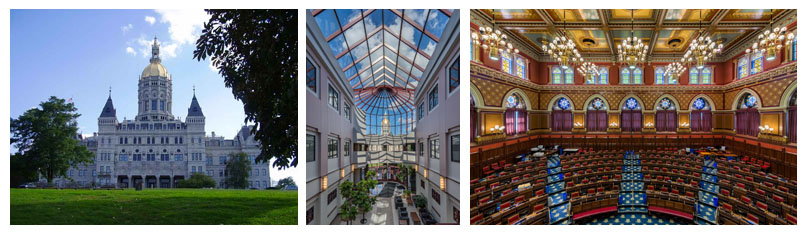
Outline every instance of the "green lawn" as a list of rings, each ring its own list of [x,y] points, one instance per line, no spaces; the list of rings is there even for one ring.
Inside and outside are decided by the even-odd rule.
[[[152,224],[175,225],[183,225],[252,224],[297,224],[297,191],[179,189],[146,189],[142,191],[128,190],[64,190],[42,189],[10,189],[10,221],[11,225],[44,224],[69,224],[73,225],[90,224],[130,224],[147,225]]]

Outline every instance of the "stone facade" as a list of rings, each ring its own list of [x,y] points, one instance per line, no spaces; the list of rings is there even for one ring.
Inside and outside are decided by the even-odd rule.
[[[141,73],[138,83],[138,116],[133,120],[118,121],[112,99],[110,95],[98,119],[98,131],[93,136],[80,139],[96,156],[92,164],[76,166],[68,171],[68,178],[57,178],[54,182],[57,187],[106,187],[129,188],[140,182],[144,188],[175,188],[178,181],[188,178],[194,173],[203,173],[215,179],[218,188],[225,188],[226,163],[231,153],[243,152],[250,156],[252,169],[249,178],[250,188],[266,188],[271,186],[271,181],[269,163],[254,163],[261,151],[258,143],[249,132],[250,126],[243,126],[233,139],[226,139],[213,133],[207,137],[205,130],[205,117],[194,93],[185,122],[172,114],[172,77],[162,65],[159,55],[159,45],[155,37],[150,63]]]

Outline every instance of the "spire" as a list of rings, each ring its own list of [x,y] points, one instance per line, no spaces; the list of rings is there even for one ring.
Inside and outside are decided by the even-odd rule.
[[[157,41],[157,37],[155,36],[153,41],[152,48],[152,56],[150,60],[151,63],[161,63],[161,60],[159,56],[159,42]]]
[[[109,92],[109,96],[104,107],[103,106],[102,112],[99,117],[115,117],[116,119],[116,110],[114,107],[113,102],[111,98],[111,88],[110,86]]]
[[[200,106],[195,95],[195,87],[194,90],[194,95],[190,106],[188,109],[188,113],[187,115],[188,117],[193,116],[204,116],[204,115]]]

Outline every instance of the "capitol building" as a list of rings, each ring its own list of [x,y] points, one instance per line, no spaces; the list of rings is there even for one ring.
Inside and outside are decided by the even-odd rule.
[[[226,164],[231,153],[245,152],[252,161],[248,187],[262,189],[271,186],[269,162],[255,163],[255,159],[261,152],[259,144],[249,132],[251,126],[243,126],[233,139],[227,139],[212,132],[210,136],[206,135],[205,128],[206,119],[194,93],[184,121],[173,115],[172,76],[162,64],[159,54],[159,44],[155,36],[150,62],[143,70],[138,79],[138,114],[134,119],[119,121],[110,95],[98,118],[98,132],[89,137],[82,137],[81,142],[96,154],[92,164],[80,165],[69,170],[67,174],[69,178],[56,178],[53,184],[58,187],[104,187],[129,188],[140,183],[146,188],[175,188],[178,182],[196,173],[203,173],[213,178],[217,184],[217,188],[226,188]]]

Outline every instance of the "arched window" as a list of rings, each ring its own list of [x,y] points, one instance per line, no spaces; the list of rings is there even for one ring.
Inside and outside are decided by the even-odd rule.
[[[622,84],[630,84],[630,74],[631,74],[630,70],[626,67],[624,68],[622,68],[620,73],[621,83]]]
[[[632,97],[627,99],[622,107],[621,120],[621,126],[623,131],[630,132],[636,132],[641,131],[642,127],[642,118],[641,107],[638,102],[639,101]]]
[[[690,120],[691,124],[690,124],[692,132],[710,132],[712,128],[712,121],[711,108],[708,102],[703,98],[697,98],[693,103],[691,109]]]
[[[661,67],[657,67],[655,70],[655,84],[660,85],[662,85],[666,83],[664,77],[664,69]]]
[[[471,132],[471,142],[475,142],[475,139],[477,135],[477,111],[475,107],[476,106],[476,102],[472,93],[470,96],[470,112]]]
[[[705,66],[700,70],[695,67],[690,68],[690,84],[711,84],[712,82],[712,70],[709,66]]]
[[[738,63],[738,79],[740,79],[744,78],[748,76],[748,55],[741,57]]]
[[[502,72],[513,74],[512,67],[513,66],[512,62],[512,58],[510,54],[508,53],[501,53],[501,60]]]
[[[508,97],[506,101],[505,122],[505,130],[507,135],[513,135],[526,132],[526,109],[523,98],[517,94],[513,94]]]
[[[607,131],[608,126],[607,111],[607,106],[601,98],[598,97],[593,99],[590,103],[587,108],[586,119],[586,125],[587,131],[592,132],[602,132]]]
[[[753,136],[756,137],[759,132],[760,121],[760,117],[759,112],[757,108],[758,104],[757,98],[749,93],[745,93],[740,99],[737,104],[737,108],[735,116],[735,129],[737,134]]]
[[[516,59],[516,73],[515,75],[523,79],[527,79],[526,74],[526,66],[525,62],[523,58],[517,56]]]
[[[759,73],[763,71],[763,55],[762,51],[760,51],[753,55],[752,61],[751,74],[752,75]]]
[[[698,80],[699,72],[696,67],[695,68],[694,66],[690,68],[689,76],[690,78],[690,84],[698,84]]]
[[[708,67],[704,67],[702,71],[701,72],[701,84],[711,84],[712,82],[712,70]]]
[[[608,68],[606,67],[601,67],[599,71],[600,74],[599,81],[600,84],[608,84]]]
[[[620,74],[621,80],[621,84],[642,84],[642,69],[638,67],[631,69],[627,67],[623,67],[621,70]]]
[[[557,99],[553,107],[552,114],[552,120],[553,124],[552,131],[554,132],[571,131],[572,127],[572,120],[571,103],[566,97],[562,97]]]
[[[794,91],[789,100],[788,105],[787,111],[788,125],[787,132],[788,130],[788,142],[792,143],[796,143],[797,127],[797,116],[796,95],[796,91]]]
[[[672,100],[665,97],[659,103],[656,107],[656,113],[655,124],[656,130],[661,132],[670,131],[676,131],[677,127],[677,114],[675,106]]]
[[[565,81],[566,84],[573,84],[574,82],[574,71],[571,67],[567,67],[564,71]]]
[[[557,66],[556,66],[552,68],[552,83],[555,84],[562,84],[562,70]]]
[[[553,66],[551,72],[552,70],[552,84],[574,84],[574,73],[572,68],[571,67],[564,69],[562,67],[558,66]]]

